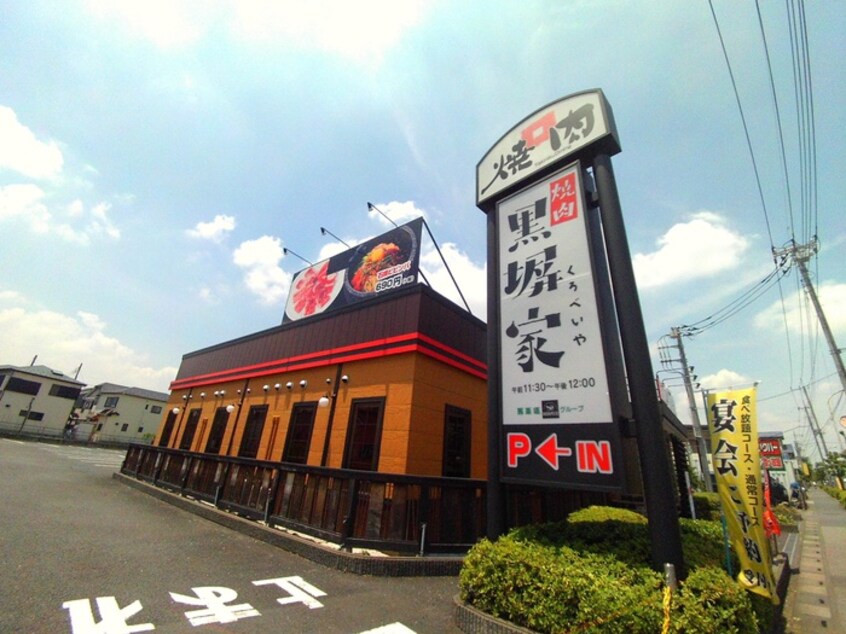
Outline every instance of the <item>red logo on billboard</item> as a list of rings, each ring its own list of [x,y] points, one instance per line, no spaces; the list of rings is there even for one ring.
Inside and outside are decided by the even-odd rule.
[[[550,203],[550,225],[555,225],[578,218],[579,206],[577,185],[575,172],[572,172],[550,183],[549,197]]]
[[[533,148],[549,140],[549,130],[557,124],[554,110],[549,112],[528,125],[521,133],[521,138],[525,141],[528,148]]]

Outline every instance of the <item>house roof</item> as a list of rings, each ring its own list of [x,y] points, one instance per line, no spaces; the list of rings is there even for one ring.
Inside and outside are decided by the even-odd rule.
[[[4,365],[0,365],[0,372],[10,370],[17,373],[26,374],[74,384],[76,385],[83,386],[84,382],[79,381],[58,371],[52,369],[47,366],[41,365],[22,366]]]
[[[166,403],[169,398],[169,394],[137,387],[129,387],[117,384],[105,382],[84,390],[84,393],[87,397],[93,394],[112,395],[122,395],[135,397],[148,400],[153,400]]]

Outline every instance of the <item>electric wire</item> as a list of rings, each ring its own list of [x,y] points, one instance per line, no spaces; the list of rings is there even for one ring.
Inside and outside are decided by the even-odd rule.
[[[762,187],[760,176],[751,141],[748,126],[740,98],[737,83],[735,79],[725,43],[713,5],[713,0],[709,0],[709,5],[731,82],[740,115],[754,174],[761,203],[768,235],[771,246],[775,246],[770,222]]]
[[[795,233],[794,216],[790,183],[785,147],[783,129],[776,91],[770,55],[762,17],[758,0],[756,0],[756,9],[758,17],[758,22],[766,59],[766,63],[769,75],[772,98],[775,110],[778,133],[786,192],[788,213],[790,230],[790,236],[795,240]]]
[[[790,268],[789,260],[783,257],[776,267],[762,279],[724,306],[698,321],[680,326],[679,329],[684,336],[690,337],[705,331],[718,325],[737,314],[763,295],[786,275]]]

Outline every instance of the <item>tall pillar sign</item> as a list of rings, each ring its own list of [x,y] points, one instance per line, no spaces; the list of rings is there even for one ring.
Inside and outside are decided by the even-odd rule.
[[[498,476],[501,481],[587,489],[615,490],[623,487],[617,402],[613,404],[606,365],[609,330],[601,323],[596,284],[609,282],[595,278],[582,166],[575,158],[589,159],[594,152],[619,152],[611,113],[600,90],[568,96],[533,113],[504,136],[479,164],[477,172],[477,203],[494,223],[495,245],[489,256],[489,269],[496,278],[494,297],[489,298],[488,322],[490,361],[498,364],[489,388],[492,433],[497,435]]]

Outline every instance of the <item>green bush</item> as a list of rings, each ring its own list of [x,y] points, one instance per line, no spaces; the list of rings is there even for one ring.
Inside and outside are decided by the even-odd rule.
[[[692,570],[674,598],[671,616],[671,631],[688,634],[702,633],[745,634],[758,631],[758,623],[749,593],[737,583],[730,579],[725,571],[710,567],[705,567]]]
[[[773,512],[782,528],[791,527],[796,527],[802,518],[801,513],[798,509],[782,504],[780,504],[773,507]]]
[[[581,554],[567,547],[558,548],[519,540],[506,535],[494,543],[484,540],[475,546],[466,557],[459,579],[462,600],[487,613],[541,633],[562,631],[564,627],[587,633],[652,633],[659,630],[662,620],[661,597],[662,576],[648,569],[636,570],[603,557]]]
[[[696,519],[680,518],[680,524],[683,552],[686,564],[689,570],[701,567],[725,568],[725,547],[722,526],[719,521]],[[733,570],[739,570],[739,560],[732,549],[730,553]]]
[[[710,520],[720,520],[721,507],[718,493],[698,492],[693,494],[694,511],[697,519]]]
[[[840,503],[840,505],[846,508],[846,490],[839,489],[835,487],[825,486],[820,487],[832,497]]]
[[[660,631],[663,620],[663,575],[651,569],[647,518],[632,511],[607,507],[592,507],[572,513],[566,521],[517,528],[493,543],[485,539],[468,552],[458,581],[462,600],[487,613],[540,633],[555,632],[650,634]],[[681,519],[682,544],[689,575],[674,596],[671,617],[671,631],[688,634],[759,631],[758,623],[771,621],[772,607],[764,598],[748,593],[721,568],[725,559],[721,524],[713,521]],[[737,558],[733,555],[734,570],[738,569]]]

